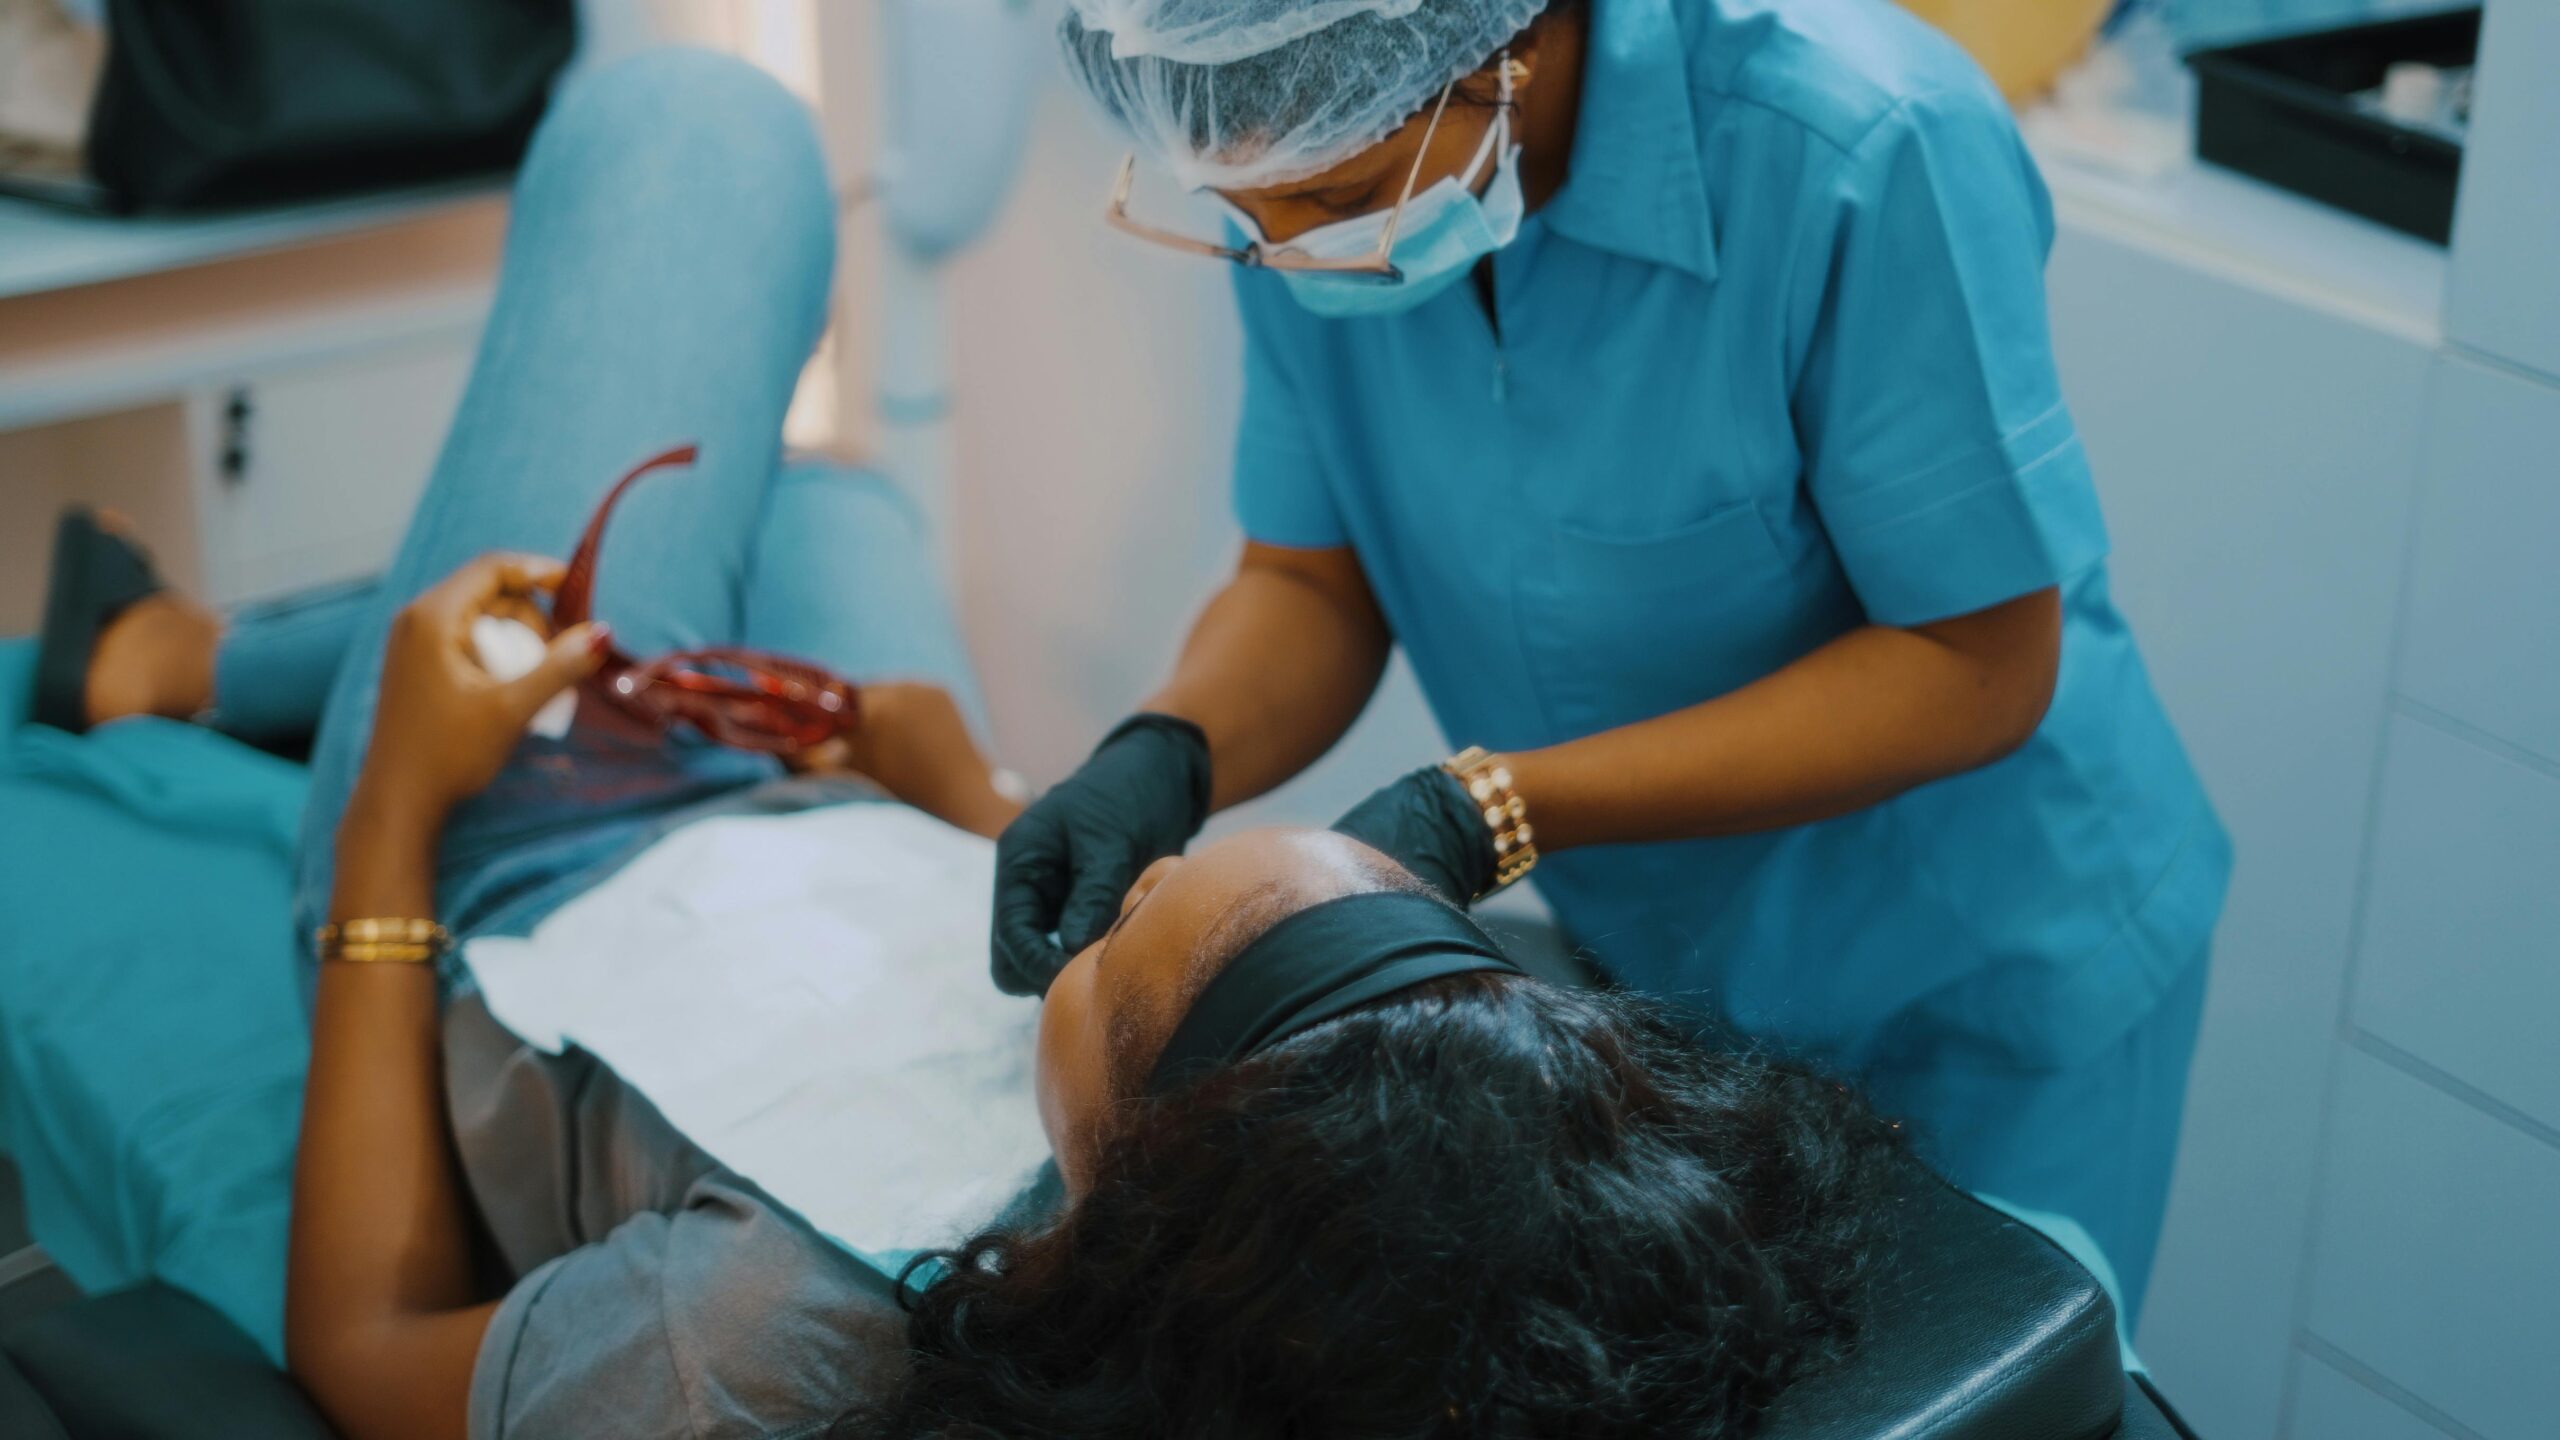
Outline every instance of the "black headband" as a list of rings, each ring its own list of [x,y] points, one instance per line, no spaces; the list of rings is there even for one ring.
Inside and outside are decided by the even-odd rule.
[[[1237,1061],[1362,1005],[1431,980],[1469,972],[1523,973],[1471,919],[1433,897],[1405,892],[1369,892],[1328,900],[1283,919],[1246,946],[1207,984],[1169,1038],[1149,1080],[1149,1092],[1161,1095],[1204,1071]]]

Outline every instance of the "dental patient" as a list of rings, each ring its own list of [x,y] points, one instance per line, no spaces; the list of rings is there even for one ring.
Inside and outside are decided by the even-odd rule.
[[[1156,864],[1128,892],[1118,925],[1062,971],[1038,1014],[1034,1093],[1059,1180],[899,1278],[884,1274],[689,1139],[593,1054],[541,1050],[506,1030],[442,937],[366,939],[359,921],[435,921],[459,941],[522,935],[693,825],[899,803],[990,836],[1013,815],[965,722],[967,679],[910,516],[868,476],[779,462],[781,417],[825,318],[835,207],[805,115],[748,67],[670,51],[586,75],[564,90],[523,169],[489,333],[449,439],[389,574],[355,605],[317,723],[296,924],[341,926],[318,963],[286,1286],[287,1367],[350,1440],[466,1436],[1740,1436],[1786,1385],[1854,1344],[1895,1141],[1844,1087],[1760,1060],[1701,1051],[1635,1000],[1544,984],[1382,855],[1331,832],[1256,830]],[[730,645],[791,655],[860,681],[856,722],[789,769],[682,724],[644,734],[585,682],[615,658]],[[66,543],[122,582],[69,593],[62,633],[95,638],[56,672],[135,662],[118,622],[176,607],[124,541],[103,530]],[[631,492],[602,547],[594,620],[552,630],[565,550],[615,474],[675,440],[699,442],[699,464]],[[502,680],[480,658],[491,617],[544,637],[532,669]],[[217,711],[247,703],[202,623],[162,650],[209,673]],[[583,686],[565,734],[526,734],[557,694]]]
[[[1850,1338],[1887,1138],[1837,1086],[1690,1047],[1631,1001],[1567,991],[1519,974],[1475,927],[1373,851],[1329,832],[1256,831],[1157,864],[1131,889],[1118,925],[1059,976],[1038,1026],[1037,1096],[1065,1185],[1061,1210],[995,1227],[940,1258],[945,1275],[899,1303],[874,1274],[669,1129],[648,1103],[587,1056],[530,1051],[465,999],[445,1018],[444,1062],[464,1174],[443,1155],[432,978],[422,967],[333,963],[321,975],[295,1220],[288,1337],[295,1372],[350,1435],[793,1434],[830,1419],[860,1435],[1737,1435],[1783,1384]],[[554,688],[593,664],[585,633],[567,632],[535,675],[500,685],[463,658],[469,621],[546,583],[539,561],[476,561],[405,609],[392,628],[373,740],[340,831],[334,916],[410,915],[430,903],[437,820],[512,763],[513,736]],[[960,757],[947,706],[875,714],[880,748]],[[469,1237],[476,1217],[519,1276],[497,1299],[475,1288]],[[483,1174],[495,1129],[552,1135],[551,1155],[516,1147],[509,1173]]]

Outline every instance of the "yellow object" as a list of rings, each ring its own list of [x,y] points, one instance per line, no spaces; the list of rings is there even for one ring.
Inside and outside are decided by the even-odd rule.
[[[2022,104],[2042,96],[2063,72],[2082,58],[2115,4],[2115,0],[1901,0],[1906,7],[1949,34],[1979,62],[2013,104]]]
[[[1459,781],[1482,810],[1482,819],[1493,835],[1498,868],[1493,889],[1504,889],[1529,873],[1539,858],[1525,803],[1514,788],[1514,777],[1501,758],[1478,747],[1470,747],[1443,763],[1443,769]]]
[[[345,942],[322,958],[329,963],[373,963],[418,965],[431,964],[442,954],[436,946],[387,942]]]
[[[420,964],[433,962],[451,946],[449,931],[432,920],[412,918],[368,918],[321,926],[316,935],[318,954],[323,961]]]

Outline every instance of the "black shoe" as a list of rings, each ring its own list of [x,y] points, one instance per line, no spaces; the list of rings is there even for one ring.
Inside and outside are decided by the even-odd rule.
[[[99,634],[134,604],[166,588],[146,554],[121,537],[100,527],[87,507],[67,509],[57,522],[49,587],[40,635],[33,714],[33,721],[77,734],[88,728],[85,698],[87,676]]]

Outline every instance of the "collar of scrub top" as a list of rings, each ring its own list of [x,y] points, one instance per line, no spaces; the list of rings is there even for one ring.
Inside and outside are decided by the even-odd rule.
[[[1550,232],[1600,249],[1681,270],[1711,284],[1720,272],[1709,211],[1688,69],[1691,60],[1671,0],[1608,0],[1589,6],[1578,129],[1565,185],[1537,214]]]

